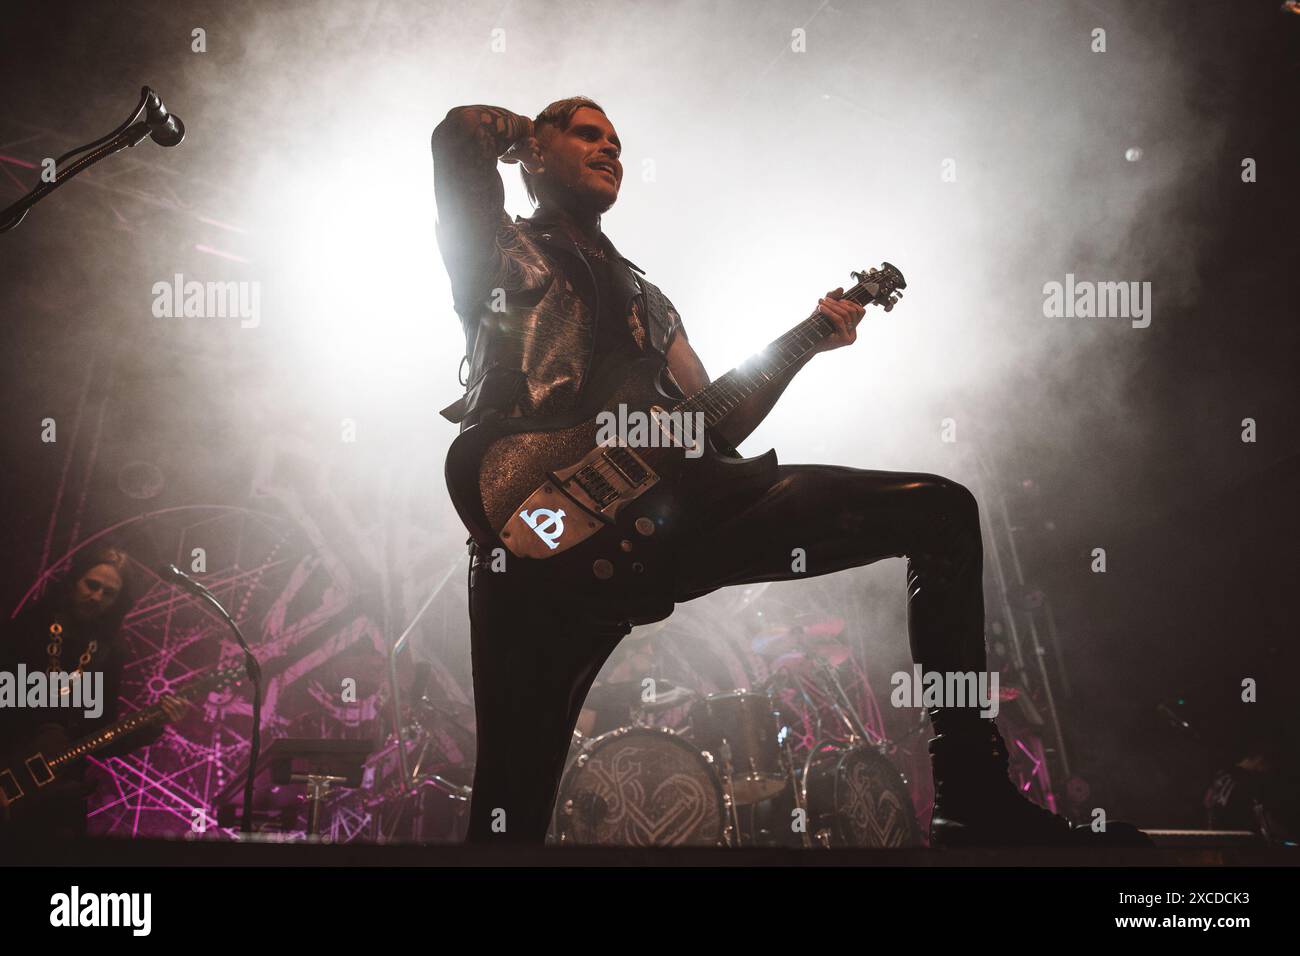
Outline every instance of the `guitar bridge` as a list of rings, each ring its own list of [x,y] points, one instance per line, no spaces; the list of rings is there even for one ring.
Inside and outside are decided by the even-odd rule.
[[[604,457],[628,483],[635,486],[644,483],[650,476],[650,472],[638,457],[625,447],[612,447],[606,451]]]
[[[588,465],[574,475],[574,480],[596,505],[598,510],[604,508],[618,498],[619,493],[609,481],[597,471],[593,465]]]

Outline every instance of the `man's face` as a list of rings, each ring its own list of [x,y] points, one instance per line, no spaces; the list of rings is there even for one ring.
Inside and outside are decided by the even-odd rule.
[[[121,590],[122,582],[118,572],[112,565],[102,564],[88,570],[76,583],[73,599],[73,615],[83,621],[91,621],[101,616],[113,606]]]
[[[555,203],[565,208],[588,210],[602,213],[613,205],[617,198],[623,174],[620,160],[621,142],[604,113],[584,106],[575,112],[567,129],[562,131],[553,126],[543,126],[538,138],[544,162],[544,170],[538,177],[535,187],[540,199]]]

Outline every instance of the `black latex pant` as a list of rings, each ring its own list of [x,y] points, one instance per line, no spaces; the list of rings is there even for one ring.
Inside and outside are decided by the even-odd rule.
[[[982,547],[977,503],[966,487],[936,475],[862,470],[828,465],[785,465],[770,486],[698,519],[677,563],[676,601],[688,601],[724,586],[816,576],[892,557],[907,556],[908,630],[913,659],[927,671],[983,671],[986,665],[983,630]],[[509,574],[478,567],[477,560],[470,574],[471,641],[477,726],[477,757],[468,841],[475,843],[540,843],[544,840],[575,725],[589,688],[612,650],[631,628],[623,622],[588,618],[563,591],[536,592],[520,586]],[[792,571],[795,548],[804,549],[806,571]],[[493,819],[504,822],[504,832],[493,832]]]

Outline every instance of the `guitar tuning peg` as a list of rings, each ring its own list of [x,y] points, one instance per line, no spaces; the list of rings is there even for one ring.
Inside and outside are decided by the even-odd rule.
[[[886,313],[891,312],[895,304],[895,300],[892,298],[890,298],[885,300],[883,304],[883,309]]]
[[[894,296],[895,301],[899,300],[903,297],[903,293],[900,289],[899,291],[895,291]]]

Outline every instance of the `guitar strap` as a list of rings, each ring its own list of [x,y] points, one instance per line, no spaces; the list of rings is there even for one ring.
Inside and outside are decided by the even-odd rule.
[[[668,300],[659,288],[634,270],[633,274],[643,294],[645,306],[645,321],[651,346],[661,354],[665,352],[671,332],[671,322]]]

